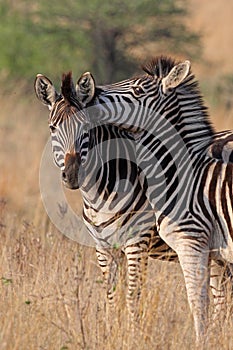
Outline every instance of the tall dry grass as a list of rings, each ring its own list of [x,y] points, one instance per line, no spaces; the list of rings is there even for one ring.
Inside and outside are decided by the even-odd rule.
[[[97,265],[94,248],[83,247],[61,235],[42,215],[41,220],[43,224],[36,226],[20,217],[14,217],[8,210],[7,206],[2,199],[1,209],[0,287],[1,292],[0,307],[0,348],[4,350],[59,349],[88,349],[93,350],[112,349],[116,350],[137,348],[142,350],[155,349],[180,350],[194,349],[194,333],[192,320],[187,303],[185,289],[181,272],[178,265],[170,263],[150,261],[146,298],[144,300],[144,311],[141,329],[133,338],[127,328],[127,312],[124,299],[126,283],[124,273],[119,288],[121,295],[117,310],[107,318],[106,313],[105,293],[99,268]],[[210,335],[206,349],[219,349],[228,350],[233,347],[232,332],[233,326],[230,316],[225,322],[222,321],[210,330]]]
[[[150,261],[149,266],[146,298],[144,300],[144,311],[141,328],[133,337],[127,329],[127,312],[125,302],[126,279],[123,271],[119,287],[120,298],[118,308],[107,317],[105,295],[101,273],[96,260],[94,248],[85,247],[69,240],[57,231],[50,222],[42,205],[39,190],[39,168],[42,152],[48,137],[47,124],[47,111],[38,103],[33,95],[24,100],[24,86],[20,86],[9,95],[0,97],[0,164],[1,168],[0,189],[0,350],[34,349],[47,350],[77,349],[102,350],[138,349],[143,350],[158,349],[181,350],[194,349],[194,328],[187,301],[182,274],[178,264]],[[231,316],[225,322],[221,319],[218,324],[210,326],[209,337],[206,349],[219,349],[228,350],[233,348],[232,332],[233,326]],[[69,199],[80,206],[80,199],[77,192],[69,193]],[[229,317],[231,302],[230,296],[227,314]]]

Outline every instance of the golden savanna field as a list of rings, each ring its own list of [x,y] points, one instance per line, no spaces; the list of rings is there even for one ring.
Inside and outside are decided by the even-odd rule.
[[[183,350],[194,349],[195,339],[193,323],[188,305],[182,273],[178,264],[153,261],[149,261],[147,292],[143,302],[142,333],[131,337],[127,329],[127,312],[124,298],[126,286],[125,274],[123,267],[119,292],[118,310],[107,321],[105,293],[101,272],[98,266],[94,248],[80,245],[61,234],[50,221],[42,204],[39,186],[39,170],[42,153],[48,138],[47,111],[34,96],[33,81],[38,72],[35,66],[35,74],[31,82],[31,90],[26,92],[24,83],[16,80],[9,93],[0,93],[0,235],[0,350],[7,350],[80,350],[122,350],[127,349],[152,350]],[[198,0],[190,0],[191,19],[188,24],[193,30],[202,31],[203,59],[194,63],[192,69],[198,79],[213,122],[217,130],[233,129],[233,105],[224,96],[220,98],[216,86],[220,86],[224,75],[233,74],[233,48],[232,23],[233,3],[227,0],[204,1]],[[210,327],[208,342],[205,349],[228,350],[233,349],[233,324],[232,311],[233,303],[229,295],[226,310],[226,320],[221,319]],[[76,212],[81,213],[81,202],[78,192],[65,191],[68,199],[74,203]]]

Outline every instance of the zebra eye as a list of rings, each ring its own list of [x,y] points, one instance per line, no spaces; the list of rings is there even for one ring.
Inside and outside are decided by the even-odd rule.
[[[137,86],[133,87],[133,88],[135,95],[139,95],[137,96],[144,94],[144,91],[140,86]]]
[[[56,131],[56,127],[53,125],[49,125],[50,130],[52,133]]]

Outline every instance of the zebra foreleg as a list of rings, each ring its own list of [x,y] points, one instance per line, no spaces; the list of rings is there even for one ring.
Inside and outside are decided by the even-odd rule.
[[[214,305],[213,320],[215,321],[220,318],[218,317],[223,315],[224,319],[226,315],[225,311],[226,311],[225,305],[226,306],[228,287],[232,288],[230,289],[231,295],[233,290],[232,287],[233,278],[232,271],[232,264],[228,264],[226,265],[224,264],[220,261],[216,261],[212,260],[211,262],[210,285],[213,296]],[[230,286],[229,287],[228,282],[230,282]]]
[[[225,303],[226,293],[226,289],[224,283],[224,267],[222,266],[218,263],[212,259],[211,263],[210,280],[210,286],[213,297],[214,307],[213,318],[214,322],[223,310]]]
[[[116,259],[114,257],[110,250],[104,249],[98,247],[97,249],[96,247],[96,253],[99,265],[102,271],[104,277],[104,281],[106,288],[108,302],[110,307],[112,308],[115,306],[116,302],[115,300],[116,296],[117,274],[118,270],[118,263]]]
[[[209,270],[208,266],[209,260],[209,253],[208,249],[202,250],[193,249],[192,247],[183,245],[182,250],[177,250],[178,255],[181,267],[183,271],[187,293],[189,305],[193,316],[196,335],[196,341],[198,345],[204,344],[207,329],[208,313],[208,308],[209,300],[208,296],[209,280]]]
[[[133,245],[125,247],[125,252],[127,259],[128,282],[127,301],[127,305],[129,317],[129,326],[133,332],[135,328],[135,325],[139,322],[140,318],[141,295],[143,290],[145,286],[147,274],[148,254],[147,247],[137,244],[138,245]]]

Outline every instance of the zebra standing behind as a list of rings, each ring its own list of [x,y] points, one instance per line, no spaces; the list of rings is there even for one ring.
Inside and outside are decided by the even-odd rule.
[[[183,271],[189,303],[194,319],[197,341],[201,342],[206,332],[207,318],[209,274],[209,259],[219,262],[226,261],[233,264],[233,164],[210,157],[216,153],[211,146],[214,139],[214,131],[208,119],[206,108],[203,103],[197,84],[193,75],[190,71],[190,65],[189,61],[178,63],[171,59],[160,56],[144,67],[145,75],[114,84],[95,88],[95,84],[91,75],[87,72],[79,81],[79,96],[88,109],[89,116],[86,122],[96,120],[100,122],[116,125],[135,134],[137,161],[145,176],[147,187],[147,195],[156,215],[156,225],[160,236],[177,254]],[[217,156],[222,152],[217,151]],[[85,103],[87,96],[89,101]]]

